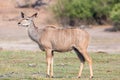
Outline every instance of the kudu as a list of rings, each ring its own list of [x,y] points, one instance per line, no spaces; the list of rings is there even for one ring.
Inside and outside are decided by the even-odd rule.
[[[25,16],[23,12],[21,12],[22,20],[17,24],[24,27],[28,27],[28,33],[29,37],[39,45],[40,49],[46,52],[47,68],[47,77],[53,77],[53,56],[54,56],[53,52],[55,51],[60,52],[64,52],[74,50],[81,62],[80,70],[79,71],[78,78],[80,78],[83,68],[83,67],[85,60],[87,60],[89,64],[90,72],[90,78],[94,77],[93,76],[92,65],[92,61],[90,57],[87,52],[87,49],[89,41],[89,34],[85,31],[78,28],[64,28],[60,29],[58,28],[54,28],[54,26],[46,26],[46,27],[42,29],[38,29],[38,27],[36,27],[34,23],[33,18],[37,16],[37,13],[34,14],[30,17]]]

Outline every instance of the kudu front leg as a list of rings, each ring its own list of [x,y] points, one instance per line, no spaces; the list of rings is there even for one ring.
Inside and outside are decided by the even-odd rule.
[[[52,78],[53,76],[53,54],[51,50],[47,50],[46,53],[47,66],[47,73],[46,77]]]

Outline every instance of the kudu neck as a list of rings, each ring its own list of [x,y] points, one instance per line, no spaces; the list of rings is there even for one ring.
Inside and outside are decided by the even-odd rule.
[[[30,25],[28,27],[28,34],[31,39],[36,42],[38,42],[39,38],[39,36],[38,27],[36,27],[33,21],[32,21]]]
[[[31,28],[38,29],[38,26],[37,28],[32,20],[31,23],[28,27]]]

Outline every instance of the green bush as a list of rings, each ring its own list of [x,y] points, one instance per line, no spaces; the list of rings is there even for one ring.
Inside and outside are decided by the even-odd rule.
[[[62,20],[66,20],[64,19],[69,20],[66,22],[70,23],[68,22],[75,21],[84,20],[85,21],[92,17],[91,11],[91,7],[92,7],[90,3],[90,0],[59,0],[57,4],[56,6],[55,4],[54,11],[58,17]]]
[[[115,5],[112,10],[110,14],[110,18],[111,18],[113,22],[114,28],[116,31],[119,30],[120,30],[120,3],[119,3]]]
[[[54,7],[54,9],[53,7],[54,12],[61,21],[62,23],[69,24],[73,23],[74,24],[79,24],[80,22],[83,23],[91,23],[104,24],[104,22],[106,23],[108,19],[109,21],[110,14],[114,13],[114,9],[113,12],[111,13],[113,7],[115,6],[113,5],[120,3],[120,0],[58,0],[58,2]]]
[[[64,14],[68,14],[66,15],[71,18],[75,18],[86,19],[92,16],[90,9],[91,11],[91,4],[90,6],[89,1],[85,0],[72,0],[68,6],[64,8],[66,9],[64,10],[68,11]]]

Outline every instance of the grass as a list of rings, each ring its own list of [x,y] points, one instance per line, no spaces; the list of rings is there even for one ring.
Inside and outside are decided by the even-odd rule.
[[[52,79],[46,78],[45,79],[46,75],[46,63],[45,54],[44,52],[40,52],[22,51],[0,51],[0,80],[85,80],[89,80],[89,68],[87,63],[85,63],[84,69],[82,74],[81,79],[76,79],[79,69],[80,62],[75,53],[71,52],[73,53],[69,52],[64,54],[65,53],[55,53],[54,64],[54,74],[55,78]],[[93,60],[93,64],[94,78],[91,80],[119,80],[120,78],[120,54],[115,54],[97,53],[90,53],[91,56]]]

